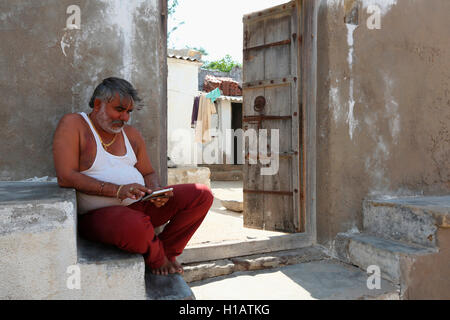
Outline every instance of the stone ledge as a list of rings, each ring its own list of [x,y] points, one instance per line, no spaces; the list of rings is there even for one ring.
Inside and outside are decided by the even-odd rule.
[[[60,188],[55,182],[0,182],[0,234],[19,232],[41,232],[57,228],[62,225],[74,226],[76,221],[76,197],[74,189],[66,189]]]
[[[181,275],[177,274],[171,274],[166,276],[158,275],[153,275],[147,270],[145,274],[145,278],[147,294],[147,300],[195,300],[195,296],[194,294]]]
[[[380,267],[382,277],[396,284],[401,283],[407,276],[414,261],[417,257],[437,253],[438,249],[429,248],[412,244],[408,244],[397,241],[381,238],[371,235],[362,233],[346,234],[341,233],[337,235],[335,243],[335,249],[338,257],[341,261],[355,265],[364,270],[371,265],[376,265]]]
[[[221,200],[221,204],[227,209],[236,212],[243,212],[243,201],[231,200]]]
[[[330,259],[319,247],[308,247],[300,249],[281,251],[264,254],[251,255],[227,259],[198,263],[187,264],[183,266],[185,271],[184,278],[186,282],[193,282],[215,277],[232,274],[233,272],[269,269],[306,262]]]
[[[0,299],[55,299],[64,298],[67,291],[66,281],[68,275],[66,271],[68,266],[76,264],[77,259],[76,240],[76,201],[74,189],[63,189],[53,182],[0,182],[0,282],[2,286],[0,293]]]
[[[206,185],[210,188],[211,187],[210,182],[210,169],[203,167],[179,167],[175,168],[168,168],[168,185],[181,184],[193,183],[197,183]]]
[[[114,299],[143,300],[146,298],[145,291],[145,281],[144,277],[145,265],[142,255],[129,253],[114,247],[86,240],[82,238],[78,238],[78,257],[77,261],[80,268],[81,278],[81,290],[74,290],[74,294],[77,294],[79,299]]]
[[[450,228],[450,195],[445,195],[441,196],[425,196],[407,197],[403,197],[388,199],[369,199],[365,200],[365,204],[375,207],[386,206],[386,207],[407,208],[418,214],[429,214],[435,221],[436,227]]]

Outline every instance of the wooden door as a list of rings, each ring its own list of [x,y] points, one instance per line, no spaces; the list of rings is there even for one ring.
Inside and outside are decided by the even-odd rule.
[[[256,131],[259,137],[257,153],[254,142],[245,139],[244,190],[244,226],[259,229],[290,232],[300,232],[300,181],[299,170],[300,162],[299,117],[298,58],[298,10],[295,0],[291,2],[244,16],[243,103],[243,117],[244,137],[252,136],[249,132]],[[278,169],[275,174],[263,175],[261,170],[276,166],[271,164],[262,164],[268,158],[278,157]],[[279,148],[278,152],[272,151],[274,144],[272,137],[276,138],[278,132]],[[267,132],[267,146],[261,146],[261,139]],[[261,152],[260,147],[267,147],[267,154]]]

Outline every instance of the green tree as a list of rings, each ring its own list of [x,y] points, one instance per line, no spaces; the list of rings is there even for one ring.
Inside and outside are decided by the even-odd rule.
[[[168,0],[168,15],[170,16],[174,14],[177,6],[178,6],[178,0]]]
[[[228,53],[225,57],[219,60],[209,62],[205,63],[204,68],[209,69],[218,70],[224,72],[228,72],[232,70],[235,66],[242,67],[242,65],[238,62],[233,60],[231,56]]]
[[[182,25],[186,23],[183,21],[177,21],[177,20],[174,16],[176,9],[179,5],[178,0],[168,0],[168,13],[169,25],[171,25],[170,29],[167,33],[167,41],[169,44],[169,39],[171,35],[175,31]]]

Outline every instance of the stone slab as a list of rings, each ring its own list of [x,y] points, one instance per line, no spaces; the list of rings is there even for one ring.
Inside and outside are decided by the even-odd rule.
[[[415,257],[434,253],[438,250],[416,245],[404,243],[392,240],[380,238],[376,236],[365,234],[356,233],[354,234],[339,234],[336,240],[335,246],[338,257],[345,262],[353,264],[365,270],[368,266],[375,265],[379,267],[383,277],[395,283],[400,283],[407,275]]]
[[[242,212],[243,210],[243,203],[242,201],[230,200],[221,200],[221,204],[228,210],[230,210],[236,212]]]
[[[291,234],[281,234],[271,236],[263,235],[255,238],[232,241],[224,241],[216,243],[204,243],[196,245],[188,246],[184,249],[183,253],[179,256],[178,261],[182,263],[189,263],[225,259],[247,255],[264,253],[276,251],[297,249],[309,246],[314,242],[309,235],[301,233]]]
[[[398,288],[382,278],[380,289],[368,290],[367,283],[368,274],[355,267],[346,265],[335,260],[324,260],[304,263],[266,270],[237,272],[226,276],[190,283],[191,288],[198,300],[216,300],[220,299],[227,300],[329,300],[342,299],[346,300],[369,299],[399,299]]]
[[[72,298],[87,300],[92,299],[108,300],[113,299],[140,300],[146,299],[145,278],[145,264],[142,255],[126,252],[115,247],[94,242],[89,241],[82,238],[78,238],[78,266],[80,267],[81,283],[81,288],[78,290],[72,290]]]
[[[326,259],[328,258],[320,248],[316,247],[308,247],[306,248],[274,252],[263,254],[251,255],[233,258],[197,263],[188,264],[183,266],[185,271],[183,276],[187,283],[205,279],[229,274],[240,271],[257,270],[266,269],[301,263],[303,262]]]
[[[178,167],[176,168],[168,168],[168,185],[180,184],[195,183],[204,184],[211,188],[210,179],[210,172],[209,168],[203,167]]]
[[[77,260],[76,241],[76,201],[74,189],[63,189],[53,182],[0,182],[0,299],[55,299],[64,298],[67,288],[66,281],[68,276],[66,272],[68,267],[75,264]]]
[[[427,196],[425,197],[407,197],[376,200],[365,200],[363,206],[363,222],[364,230],[367,232],[396,240],[412,242],[417,244],[431,247],[435,247],[437,242],[436,232],[439,227],[447,228],[450,227],[450,196]]]
[[[171,274],[166,276],[160,275],[153,275],[148,269],[145,274],[146,287],[147,297],[148,300],[195,300],[195,296],[194,294],[181,275],[177,274]]]
[[[75,191],[71,189],[60,188],[55,182],[0,182],[0,234],[22,231],[32,232],[35,231],[49,230],[65,224],[69,225],[76,220],[76,202]]]

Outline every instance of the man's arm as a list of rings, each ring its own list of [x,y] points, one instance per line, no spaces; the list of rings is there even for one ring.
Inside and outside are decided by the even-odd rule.
[[[74,188],[79,191],[88,194],[109,197],[117,197],[122,200],[126,198],[137,199],[151,190],[139,184],[131,184],[120,187],[119,185],[98,180],[83,174],[79,171],[80,147],[80,124],[79,120],[75,114],[69,114],[62,118],[55,132],[53,143],[53,150],[54,162],[58,183],[60,187]]]
[[[115,197],[119,186],[111,183],[106,183],[90,177],[79,172],[80,146],[80,124],[75,114],[68,114],[61,119],[55,132],[53,142],[53,154],[54,162],[58,183],[61,187],[73,188],[86,194],[106,196],[111,197]]]

